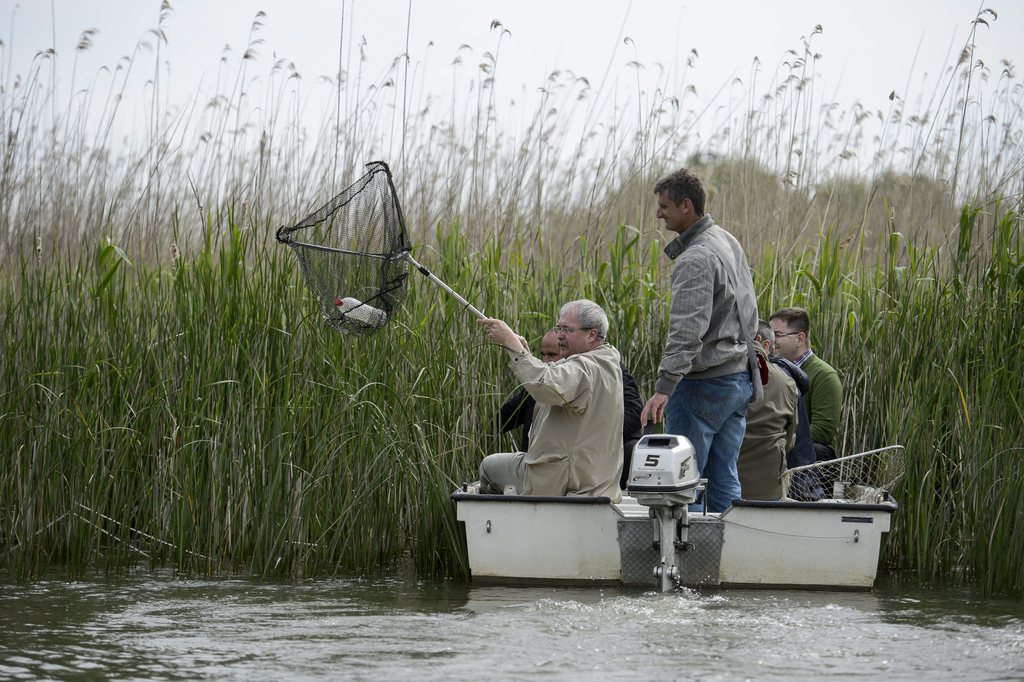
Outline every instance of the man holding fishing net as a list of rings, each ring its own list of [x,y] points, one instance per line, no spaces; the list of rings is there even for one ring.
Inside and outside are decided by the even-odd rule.
[[[607,316],[597,303],[583,299],[564,304],[554,330],[566,359],[549,364],[531,354],[525,340],[501,320],[490,318],[479,319],[490,340],[504,347],[509,357],[509,366],[514,376],[537,403],[528,452],[491,454],[480,465],[481,492],[501,494],[510,485],[520,494],[559,496],[569,495],[606,496],[616,503],[622,498],[619,483],[622,460],[623,387],[619,352],[606,341],[608,331]]]
[[[632,453],[642,434],[640,423],[640,416],[644,403],[635,380],[625,365],[621,364],[623,387],[623,465],[620,477],[620,488],[625,491],[630,470]],[[517,428],[521,429],[519,444],[520,452],[528,452],[530,434],[536,402],[524,388],[519,387],[511,397],[499,408],[498,429],[502,432],[508,432]],[[560,347],[558,335],[554,330],[549,330],[542,338],[540,344],[540,358],[547,363],[555,362],[564,358],[569,351],[567,347]]]

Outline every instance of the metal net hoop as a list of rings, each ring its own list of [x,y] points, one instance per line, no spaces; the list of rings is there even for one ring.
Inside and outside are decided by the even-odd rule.
[[[835,498],[858,502],[875,502],[887,496],[903,478],[906,472],[905,451],[904,446],[895,445],[790,469],[781,476],[786,498],[798,500],[810,500],[826,498]]]
[[[368,164],[366,173],[329,201],[294,225],[280,228],[277,232],[278,241],[287,244],[298,257],[306,282],[315,295],[320,313],[327,324],[342,333],[364,336],[377,332],[391,321],[406,296],[409,262],[404,256],[410,250],[403,216],[388,165],[381,160]]]

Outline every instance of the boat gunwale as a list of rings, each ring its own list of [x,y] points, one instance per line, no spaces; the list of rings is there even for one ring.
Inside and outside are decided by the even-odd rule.
[[[848,502],[840,500],[803,501],[779,500],[734,500],[730,508],[725,510],[722,514],[723,518],[732,508],[761,508],[787,510],[832,510],[855,511],[878,511],[890,513],[894,512],[898,507],[897,503],[891,499],[880,503],[856,502]]]
[[[721,513],[723,517],[733,508],[756,508],[811,511],[816,510],[873,511],[892,513],[898,508],[897,502],[891,499],[880,503],[850,502],[838,500],[802,501],[780,500],[734,500],[730,508]],[[502,502],[511,503],[592,505],[607,505],[616,506],[620,503],[614,503],[606,496],[549,496],[484,494],[456,491],[450,496],[453,501],[460,502],[466,501],[496,503]],[[699,512],[693,512],[691,516],[705,516]]]
[[[453,501],[505,502],[522,502],[548,504],[553,503],[595,505],[609,504],[614,505],[610,498],[606,496],[544,496],[522,495],[486,494],[457,491],[450,496]]]

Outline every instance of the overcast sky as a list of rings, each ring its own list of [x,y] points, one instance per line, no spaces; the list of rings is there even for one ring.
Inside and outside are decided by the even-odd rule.
[[[167,43],[160,48],[172,98],[187,97],[212,84],[226,44],[235,60],[244,52],[255,13],[265,11],[253,73],[266,73],[277,58],[293,62],[307,85],[338,73],[339,55],[353,70],[360,48],[365,52],[364,74],[375,79],[408,47],[411,72],[420,86],[438,94],[452,88],[452,60],[458,55],[475,68],[487,52],[497,53],[498,102],[517,98],[529,112],[528,100],[557,68],[586,77],[595,88],[625,87],[637,90],[632,62],[642,63],[641,78],[656,80],[661,65],[671,73],[670,85],[695,87],[698,107],[708,104],[736,77],[749,82],[754,57],[761,61],[760,87],[770,84],[789,49],[802,50],[802,39],[821,26],[811,45],[821,57],[816,69],[820,96],[844,104],[858,100],[868,110],[886,109],[892,90],[908,101],[927,95],[962,48],[980,7],[992,8],[999,16],[978,30],[976,56],[998,75],[1002,58],[1024,67],[1024,1],[994,0],[983,5],[969,0],[796,0],[636,1],[596,3],[591,0],[518,0],[514,1],[454,0],[174,0],[164,26]],[[158,0],[0,0],[1,83],[10,84],[14,74],[26,74],[37,50],[55,47],[58,79],[66,88],[82,30],[95,28],[91,49],[78,53],[77,87],[133,49],[159,21]],[[698,56],[690,69],[684,65],[694,50]],[[491,28],[496,19],[508,33]]]

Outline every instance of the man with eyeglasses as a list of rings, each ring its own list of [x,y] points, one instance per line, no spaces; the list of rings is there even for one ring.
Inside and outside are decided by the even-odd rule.
[[[640,424],[640,416],[644,403],[635,380],[625,365],[620,362],[623,386],[623,465],[620,477],[620,488],[625,489],[630,469],[633,450],[643,433]],[[527,452],[529,448],[530,434],[536,402],[524,388],[520,387],[499,409],[499,430],[504,433],[518,427],[522,429],[520,437],[520,452]],[[548,331],[542,338],[540,344],[540,359],[547,363],[555,362],[569,356],[568,341],[565,348],[559,346],[559,335],[560,327],[556,327]],[[567,339],[569,335],[561,335]]]
[[[678,235],[663,250],[674,263],[671,278],[670,326],[653,396],[647,402],[640,422],[666,420],[666,432],[686,436],[694,448],[697,465],[708,483],[701,506],[712,512],[722,512],[742,495],[736,464],[744,434],[748,402],[762,398],[762,374],[754,345],[757,318],[756,299],[749,267],[738,241],[705,214],[706,192],[698,176],[682,168],[660,180],[653,189],[658,198],[657,217],[664,221],[666,229]]]
[[[769,321],[775,334],[777,352],[783,357],[791,361],[807,374],[809,386],[804,398],[808,409],[811,434],[817,461],[833,460],[837,455],[834,450],[841,415],[843,392],[841,382],[835,369],[811,351],[809,332],[809,315],[805,309],[791,307],[781,309],[773,313]]]
[[[608,332],[607,316],[597,303],[582,299],[565,304],[562,308],[554,331],[565,358],[549,364],[531,354],[526,341],[501,320],[492,318],[476,320],[485,330],[490,340],[505,348],[512,373],[537,403],[527,452],[489,454],[480,465],[480,493],[500,494],[510,487],[518,494],[560,496],[568,495],[605,496],[617,503],[621,498],[619,483],[622,460],[623,387],[619,353],[606,339]]]
[[[758,334],[755,340],[767,353],[770,364],[782,370],[795,385],[798,391],[797,406],[797,427],[793,447],[786,453],[786,466],[790,469],[816,463],[817,461],[810,430],[808,413],[804,397],[809,387],[807,375],[791,361],[778,354],[774,332],[769,322],[764,320],[758,320]],[[799,501],[817,501],[826,495],[818,472],[812,470],[793,473],[791,478],[787,497]],[[747,434],[744,440],[744,448],[751,433],[750,415],[748,410]],[[770,380],[765,386],[765,402],[769,402]],[[747,493],[745,482],[742,489],[746,497]],[[751,410],[756,411],[757,407],[752,405]],[[743,449],[739,461],[743,460]]]

